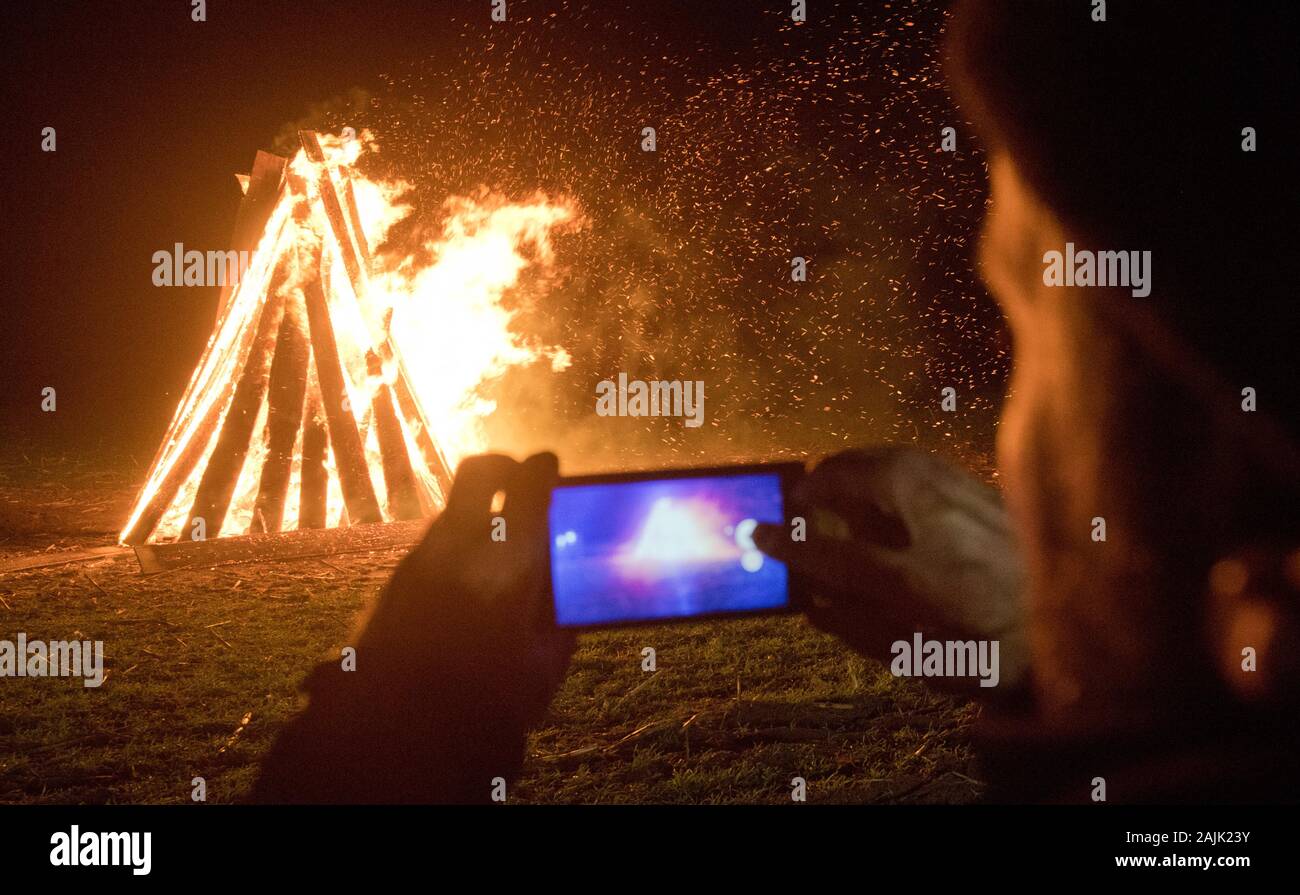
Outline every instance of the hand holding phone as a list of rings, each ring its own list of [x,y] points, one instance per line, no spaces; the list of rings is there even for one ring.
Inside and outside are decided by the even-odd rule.
[[[795,493],[799,512],[808,514],[807,540],[792,542],[786,529],[761,526],[754,537],[765,551],[786,561],[811,594],[804,608],[810,621],[861,653],[889,665],[895,642],[911,640],[916,633],[944,641],[999,641],[1002,692],[1015,688],[1028,671],[1029,654],[1023,593],[1025,580],[1010,520],[995,489],[938,455],[905,446],[881,446],[845,452],[825,459],[800,481]],[[973,678],[934,679],[936,684],[969,693]]]

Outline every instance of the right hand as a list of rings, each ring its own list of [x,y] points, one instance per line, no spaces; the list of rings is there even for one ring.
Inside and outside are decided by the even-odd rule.
[[[910,447],[882,447],[841,453],[824,460],[793,489],[791,514],[803,514],[807,521],[807,540],[793,541],[791,529],[780,525],[760,525],[753,539],[760,548],[805,578],[813,597],[806,614],[817,627],[835,635],[862,654],[889,665],[892,644],[920,632],[927,640],[999,640],[1000,690],[1023,684],[1028,667],[1022,596],[1024,578],[1008,520],[996,491],[938,457]],[[935,678],[932,682],[956,691],[979,690],[974,679]]]

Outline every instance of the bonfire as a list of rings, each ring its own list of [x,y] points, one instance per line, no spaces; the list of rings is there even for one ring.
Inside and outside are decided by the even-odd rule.
[[[565,364],[564,352],[531,346],[510,329],[512,315],[499,300],[529,263],[550,264],[549,232],[577,216],[570,205],[540,197],[524,205],[489,199],[451,200],[440,237],[383,266],[372,252],[413,209],[403,201],[410,184],[373,179],[360,173],[358,159],[378,148],[369,132],[334,137],[304,130],[300,149],[290,160],[260,152],[249,176],[239,178],[245,193],[236,222],[233,250],[252,252],[246,272],[222,288],[217,324],[181,400],[119,540],[139,545],[421,519],[444,504],[455,462],[485,446],[482,420],[493,408],[480,389],[510,367],[549,354],[555,368]],[[519,250],[528,243],[536,248],[526,258]]]

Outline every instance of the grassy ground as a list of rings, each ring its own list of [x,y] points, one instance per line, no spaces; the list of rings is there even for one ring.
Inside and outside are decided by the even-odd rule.
[[[400,553],[387,552],[142,576],[131,553],[0,574],[0,639],[104,640],[108,679],[96,690],[75,679],[0,678],[0,802],[179,803],[190,801],[192,777],[205,777],[209,802],[237,801],[253,781],[259,758],[298,705],[297,683],[312,664],[342,646],[359,610],[380,588]],[[966,733],[974,709],[941,698],[853,655],[797,618],[767,618],[608,632],[583,636],[566,682],[545,724],[531,739],[525,773],[512,790],[513,802],[788,803],[792,777],[805,778],[810,802],[966,802],[983,789],[971,775]],[[41,553],[52,559],[110,542],[126,512],[139,471],[92,469],[74,460],[29,460],[21,455],[0,468],[0,563]],[[656,649],[657,671],[643,672],[641,650]]]

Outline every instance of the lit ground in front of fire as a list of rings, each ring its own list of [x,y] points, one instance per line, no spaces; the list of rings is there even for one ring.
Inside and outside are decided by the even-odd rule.
[[[378,592],[401,551],[142,576],[131,553],[0,575],[0,628],[5,638],[104,640],[107,678],[102,687],[88,690],[77,679],[7,678],[0,689],[0,803],[189,803],[193,777],[205,778],[209,803],[236,802],[249,790],[263,752],[299,706],[297,685],[310,666],[344,646],[359,610]],[[967,734],[975,709],[935,695],[918,683],[899,681],[795,617],[633,629],[585,635],[547,719],[530,740],[524,774],[511,790],[512,803],[789,803],[792,777],[807,779],[809,802],[969,802],[983,790],[971,766]],[[52,558],[111,542],[138,484],[140,469],[100,469],[73,458],[15,449],[0,472],[0,563],[43,552]],[[641,650],[650,645],[657,651],[657,672],[641,671]]]

